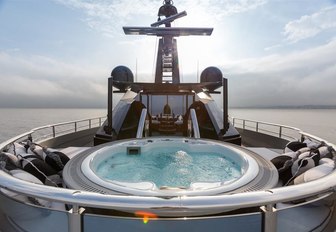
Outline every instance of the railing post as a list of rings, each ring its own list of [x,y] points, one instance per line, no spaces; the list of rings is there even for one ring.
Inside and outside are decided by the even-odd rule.
[[[75,132],[77,132],[77,122],[75,122]]]
[[[223,92],[222,91],[223,99],[223,127],[224,133],[222,134],[225,134],[229,128],[228,115],[228,80],[226,78],[222,78]]]
[[[112,77],[109,77],[108,80],[108,106],[107,121],[107,125],[105,125],[104,130],[108,135],[112,135],[113,133],[113,98],[113,81]]]
[[[89,129],[91,129],[91,119],[89,119]]]
[[[73,205],[73,207],[72,209],[68,211],[68,231],[71,232],[82,232],[82,215],[85,210],[84,208],[79,208],[78,205]]]
[[[245,120],[243,120],[243,128],[245,131]]]
[[[53,138],[57,137],[56,136],[55,126],[52,126],[52,130]]]
[[[280,126],[279,131],[279,138],[283,137],[282,136],[282,126]]]
[[[259,128],[259,122],[256,122],[256,132],[258,132]]]
[[[101,121],[102,121],[100,116],[99,119],[99,126],[101,126]]]
[[[301,135],[301,138],[300,139],[302,143],[305,139],[305,137],[302,133]]]
[[[234,127],[235,125],[235,118],[232,118],[232,121]]]
[[[271,205],[261,206],[260,208],[263,214],[263,224],[262,222],[263,230],[261,231],[266,232],[276,232],[277,230],[277,210]]]

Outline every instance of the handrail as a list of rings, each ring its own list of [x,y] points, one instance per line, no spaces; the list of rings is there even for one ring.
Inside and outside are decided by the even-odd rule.
[[[287,202],[320,195],[320,194],[333,193],[336,191],[336,171],[322,178],[306,183],[261,191],[211,196],[195,196],[191,197],[185,196],[180,196],[169,198],[135,196],[107,195],[91,192],[52,187],[43,185],[38,185],[18,179],[0,170],[0,187],[24,195],[76,206],[125,210],[149,209],[155,212],[165,212],[168,206],[171,212],[182,213],[201,211],[206,208],[211,208],[224,211],[242,208],[254,207],[270,205],[282,202]],[[10,143],[14,142],[16,138],[21,138],[41,129],[37,128],[32,130],[0,144],[0,150]],[[301,135],[305,135],[317,140],[322,141],[322,139],[299,130]],[[332,145],[335,149],[335,145],[328,143]],[[48,128],[49,126],[41,128]]]
[[[10,144],[23,138],[28,137],[37,132],[47,129],[51,129],[52,131],[52,137],[56,137],[56,128],[62,126],[71,125],[75,125],[75,133],[77,130],[77,124],[81,122],[87,122],[89,123],[88,128],[91,129],[93,120],[99,120],[98,123],[99,126],[103,125],[102,124],[102,120],[107,117],[105,116],[103,117],[99,117],[83,119],[78,120],[70,121],[59,123],[43,126],[32,129],[29,131],[16,136],[8,140],[1,143],[0,144],[0,151]],[[66,130],[61,132],[60,133],[69,131],[70,130]]]
[[[281,138],[284,136],[295,139],[303,141],[305,138],[309,138],[315,140],[315,141],[324,142],[330,146],[331,146],[335,147],[336,146],[332,143],[326,140],[319,137],[303,131],[300,129],[295,127],[279,124],[261,121],[250,120],[232,117],[232,122],[235,127],[237,123],[235,122],[238,120],[242,121],[243,127],[244,130],[247,126],[246,127],[246,122],[251,122],[256,124],[255,129],[256,132],[260,131],[260,125],[265,125],[278,127],[279,129],[278,133],[274,132],[274,134],[278,134],[278,137]],[[284,128],[287,129],[294,131],[300,135],[300,138],[295,138],[284,134],[283,131]]]
[[[269,122],[259,121],[251,120],[247,119],[243,119],[234,117],[232,117],[234,123],[235,120],[239,120],[247,122],[251,122],[261,124],[272,126],[276,126],[280,127],[294,130],[298,131],[302,131],[301,130],[295,127],[279,124]]]
[[[5,189],[29,196],[71,205],[78,205],[84,207],[89,207],[122,210],[130,210],[134,211],[146,208],[158,212],[163,211],[169,207],[170,211],[176,210],[177,214],[182,208],[182,212],[189,212],[202,211],[202,209],[209,208],[226,211],[241,208],[255,207],[275,204],[281,202],[286,202],[293,201],[332,192],[335,192],[336,180],[336,171],[320,179],[298,185],[294,185],[281,188],[277,188],[268,190],[233,194],[208,196],[178,196],[170,198],[165,198],[142,196],[107,195],[91,192],[52,187],[43,185],[38,185],[18,179],[0,170],[0,186]]]
[[[250,128],[254,128],[251,126],[247,126],[246,123],[247,122],[255,123],[255,131],[257,132],[262,131],[267,132],[273,134],[278,134],[278,137],[281,138],[286,137],[292,139],[297,139],[289,135],[284,134],[283,131],[284,128],[287,129],[294,131],[298,134],[301,130],[295,127],[284,125],[272,123],[267,122],[250,120],[237,118],[232,118],[233,124],[235,127],[236,125],[236,121],[238,120],[242,121],[242,127],[243,129]],[[264,129],[260,129],[260,125],[265,125],[269,126],[278,127],[278,132],[269,131]]]
[[[200,134],[198,122],[197,117],[195,110],[196,109],[190,109],[190,113],[192,125],[193,130],[194,134],[194,138],[198,139],[199,137],[200,139]]]
[[[138,126],[137,135],[136,133],[136,138],[141,138],[143,137],[143,133],[145,126],[146,119],[147,115],[147,109],[145,108],[143,109],[142,110],[142,111],[139,122]]]

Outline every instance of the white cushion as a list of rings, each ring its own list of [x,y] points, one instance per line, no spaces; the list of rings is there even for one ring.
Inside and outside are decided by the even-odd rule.
[[[335,167],[335,165],[333,161],[329,159],[325,158],[320,160],[320,165],[316,166],[317,167],[312,168],[294,179],[294,184],[297,184],[304,183],[318,179],[323,177],[327,175],[333,171]]]

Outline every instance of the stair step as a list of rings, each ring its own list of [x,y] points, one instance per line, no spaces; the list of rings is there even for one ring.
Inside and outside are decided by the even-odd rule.
[[[163,68],[172,68],[172,64],[170,63],[163,63]]]
[[[172,71],[168,71],[167,73],[167,71],[163,71],[162,74],[165,75],[172,75]]]

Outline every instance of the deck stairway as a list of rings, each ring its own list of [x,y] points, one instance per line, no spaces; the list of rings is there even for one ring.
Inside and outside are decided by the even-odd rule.
[[[165,83],[173,83],[173,59],[172,54],[163,54],[162,57],[162,82]]]

